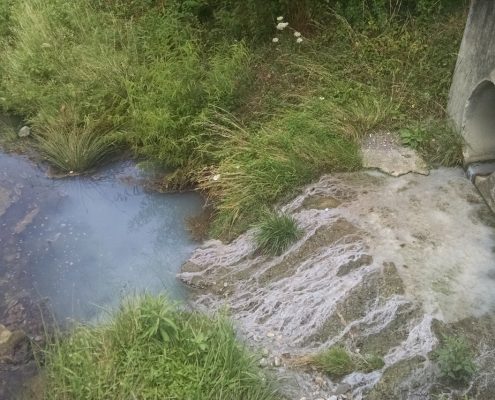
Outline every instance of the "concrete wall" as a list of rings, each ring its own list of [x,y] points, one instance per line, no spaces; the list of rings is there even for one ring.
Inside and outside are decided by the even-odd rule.
[[[453,81],[449,95],[448,112],[453,121],[456,128],[462,133],[465,120],[465,110],[469,100],[473,92],[480,83],[485,80],[495,82],[495,0],[472,0],[470,10],[461,45],[455,70]],[[468,162],[470,157],[474,160],[476,156],[467,154]]]

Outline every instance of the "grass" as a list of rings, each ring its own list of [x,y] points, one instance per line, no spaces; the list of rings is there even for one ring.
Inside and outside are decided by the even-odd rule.
[[[296,220],[291,216],[286,214],[268,213],[257,226],[256,242],[260,251],[265,254],[272,255],[280,255],[293,243],[302,236],[302,231],[298,228]]]
[[[113,138],[110,132],[111,128],[106,127],[102,119],[88,117],[83,121],[76,116],[74,109],[63,109],[55,118],[45,120],[36,127],[38,147],[40,152],[49,163],[63,173],[78,174],[86,172],[98,166],[106,160],[116,149],[115,132]]]
[[[216,218],[213,223],[213,234],[230,238],[263,218],[264,210],[275,202],[293,194],[298,187],[316,178],[322,172],[336,170],[355,170],[361,166],[357,143],[353,140],[333,131],[329,126],[333,121],[332,114],[326,112],[327,104],[316,99],[312,104],[308,103],[292,108],[257,129],[248,129],[230,115],[221,114],[207,125],[209,134],[216,137],[224,143],[223,147],[205,148],[204,151],[208,157],[219,161],[211,167],[201,170],[196,179],[201,189],[208,193],[216,207]]]
[[[273,400],[278,398],[269,381],[260,371],[255,360],[237,340],[231,324],[224,317],[218,316],[210,318],[200,314],[182,310],[162,297],[143,296],[125,301],[119,311],[106,322],[97,326],[80,326],[68,335],[56,339],[46,352],[46,371],[47,377],[45,398],[51,400],[88,399],[151,399],[230,400],[234,399],[257,400]]]
[[[418,151],[425,161],[434,166],[457,166],[462,165],[463,160],[462,155],[463,140],[462,136],[453,130],[447,124],[435,122],[424,125],[420,124],[406,128],[401,129],[399,133],[403,144]]]
[[[436,350],[435,354],[438,366],[443,377],[452,381],[460,383],[468,383],[476,371],[476,366],[471,351],[465,338],[460,336],[447,336],[443,338],[443,344]]]
[[[337,345],[314,355],[303,357],[295,362],[295,366],[311,366],[335,378],[339,378],[349,374],[355,371],[370,372],[377,369],[381,369],[384,365],[383,359],[375,355],[367,354],[363,355],[356,353],[352,353],[343,347]]]
[[[198,186],[209,197],[214,208],[211,235],[229,240],[263,218],[263,210],[293,195],[298,187],[332,171],[351,171],[360,168],[359,143],[362,137],[383,130],[413,137],[415,147],[431,165],[458,165],[461,161],[460,140],[445,128],[445,105],[466,15],[462,8],[435,14],[435,18],[404,18],[387,15],[385,24],[379,25],[380,18],[373,17],[368,24],[350,25],[345,19],[310,1],[289,8],[286,21],[303,32],[304,42],[296,45],[292,32],[277,32],[273,25],[256,28],[256,18],[271,24],[279,5],[271,1],[264,9],[255,0],[240,6],[225,0],[211,13],[198,3],[151,0],[144,5],[138,2],[83,0],[77,2],[30,0],[15,1],[1,0],[2,20],[9,21],[0,43],[1,108],[23,115],[36,129],[43,155],[54,166],[65,171],[91,169],[107,157],[114,144],[132,149],[138,157],[175,171],[171,182],[164,182],[164,187]],[[62,109],[74,109],[71,127],[60,121]],[[342,10],[354,18],[359,8]],[[270,41],[275,33],[282,39],[277,45]]]

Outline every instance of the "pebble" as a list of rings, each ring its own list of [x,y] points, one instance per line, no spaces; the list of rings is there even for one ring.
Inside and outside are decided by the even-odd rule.
[[[18,136],[22,138],[22,137],[26,137],[30,136],[31,132],[31,131],[30,127],[26,126],[24,126],[19,130],[18,135]]]
[[[325,386],[326,382],[325,381],[322,377],[318,376],[317,376],[314,380],[317,385],[321,387],[324,386]]]
[[[270,338],[271,338],[275,337],[275,333],[273,332],[269,332],[265,335]]]
[[[279,357],[275,357],[273,361],[273,365],[276,367],[280,367],[281,365],[281,359]]]

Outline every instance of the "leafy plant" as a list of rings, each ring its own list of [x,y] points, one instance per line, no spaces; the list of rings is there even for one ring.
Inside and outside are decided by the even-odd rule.
[[[464,383],[469,381],[476,371],[476,368],[471,351],[464,337],[460,336],[447,336],[443,338],[443,344],[436,350],[437,362],[442,375],[443,376],[453,381]]]
[[[413,149],[417,149],[421,146],[425,139],[425,132],[420,128],[416,127],[414,128],[404,128],[399,131],[399,134],[403,144]]]
[[[280,255],[294,242],[301,236],[302,232],[298,227],[296,220],[291,216],[286,214],[268,213],[263,218],[263,219],[257,226],[258,231],[256,235],[256,240],[259,250],[265,254],[274,255]]]
[[[222,316],[208,317],[195,312],[184,311],[161,296],[156,297],[145,295],[124,301],[120,309],[103,323],[96,326],[78,326],[69,334],[56,336],[46,350],[45,359],[46,382],[43,398],[48,400],[105,399],[131,399],[138,398],[143,400],[160,399],[222,400],[242,399],[249,400],[273,400],[280,399],[268,378],[262,374],[255,359],[237,340],[232,324]]]
[[[432,165],[455,166],[462,164],[462,152],[463,140],[461,135],[450,127],[447,122],[441,121],[431,121],[421,126],[417,125],[411,128],[400,129],[399,133],[403,144],[418,151],[424,159]]]

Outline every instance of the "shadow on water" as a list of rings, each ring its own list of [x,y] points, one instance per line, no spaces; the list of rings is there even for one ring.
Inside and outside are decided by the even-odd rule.
[[[1,240],[3,262],[0,267],[0,274],[5,276],[15,270],[21,282],[16,283],[23,287],[31,287],[40,297],[47,298],[58,320],[69,318],[86,321],[96,318],[102,308],[114,307],[123,295],[140,291],[165,292],[172,298],[179,299],[185,297],[185,291],[175,276],[180,266],[187,258],[195,246],[185,229],[185,217],[201,212],[202,200],[198,193],[162,194],[145,192],[140,187],[127,183],[129,176],[138,177],[139,172],[132,163],[122,163],[106,168],[95,176],[53,180],[46,178],[42,170],[19,157],[0,154],[0,195],[4,196],[0,206]]]

